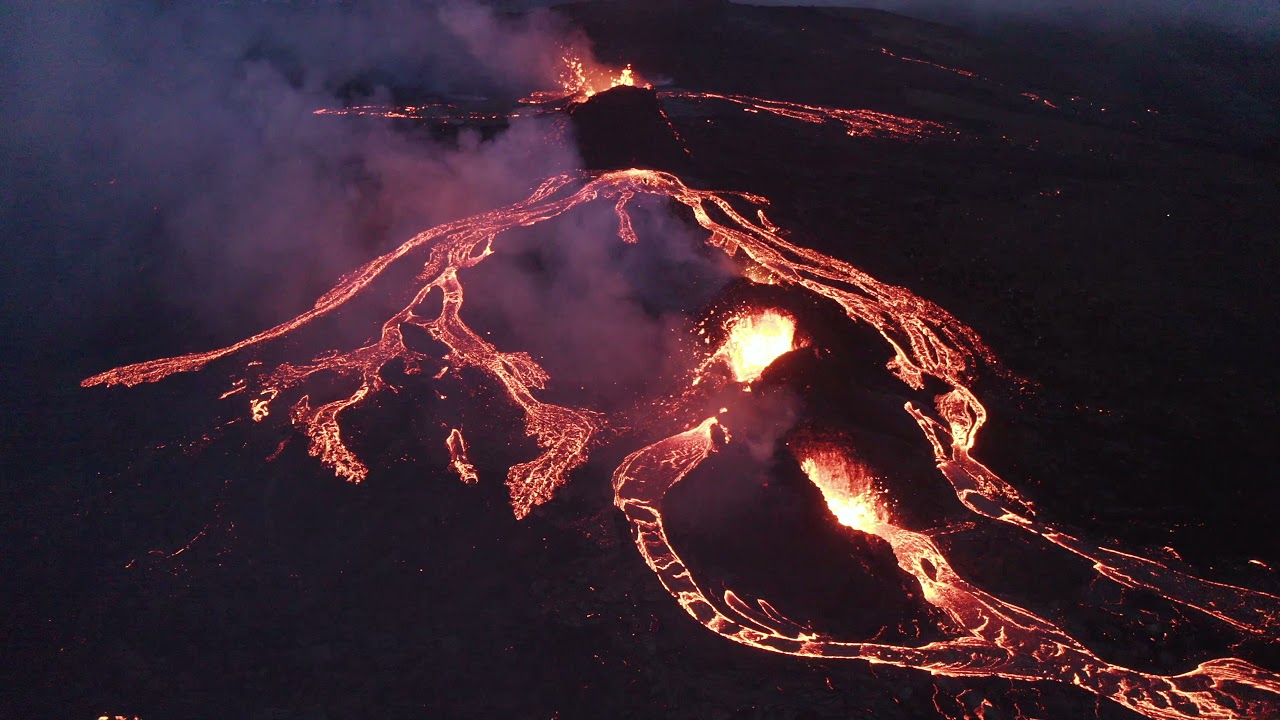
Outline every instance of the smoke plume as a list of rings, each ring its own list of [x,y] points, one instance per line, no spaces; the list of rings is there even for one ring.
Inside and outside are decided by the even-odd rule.
[[[514,120],[507,126],[445,135],[373,118],[315,116],[313,110],[348,103],[393,103],[431,95],[509,102],[531,91],[556,87],[565,48],[589,60],[585,40],[546,12],[503,17],[476,3],[389,2],[313,6],[183,3],[110,8],[74,3],[32,6],[7,29],[5,66],[9,74],[1,154],[12,171],[5,174],[6,224],[14,241],[6,249],[6,332],[16,352],[50,353],[87,374],[108,364],[209,349],[294,316],[329,289],[338,277],[434,224],[512,203],[548,176],[580,166],[571,138],[549,120]],[[671,217],[667,206],[637,201],[638,246],[621,247],[613,207],[589,207],[560,223],[497,239],[498,254],[462,278],[469,288],[465,317],[506,349],[528,351],[551,371],[558,389],[586,390],[587,399],[614,408],[641,393],[649,377],[675,371],[683,309],[706,301],[732,274],[722,257],[694,251],[702,239]],[[386,318],[365,317],[344,322],[358,342]],[[137,323],[147,330],[116,334],[117,323]],[[107,336],[104,349],[82,340],[93,333]]]
[[[5,103],[0,115],[0,196],[4,197],[3,330],[19,346],[37,346],[74,328],[100,324],[134,298],[153,296],[198,331],[192,341],[202,345],[298,312],[342,273],[427,226],[521,198],[540,179],[578,164],[570,144],[547,142],[548,127],[537,122],[515,122],[484,137],[470,131],[442,139],[386,122],[313,116],[313,110],[352,101],[388,102],[394,93],[445,94],[506,98],[554,85],[563,46],[582,42],[547,13],[504,18],[475,3],[388,2],[295,6],[259,3],[28,3],[7,13],[0,39]]]

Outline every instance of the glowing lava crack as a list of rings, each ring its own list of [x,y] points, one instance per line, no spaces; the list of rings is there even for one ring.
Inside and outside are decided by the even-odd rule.
[[[124,366],[84,380],[82,385],[133,385],[192,370],[285,336],[346,304],[394,264],[415,259],[423,265],[410,301],[383,323],[377,338],[358,348],[326,352],[300,365],[284,363],[269,369],[253,361],[224,397],[247,392],[250,416],[257,422],[268,417],[277,399],[319,373],[335,374],[350,383],[347,396],[313,407],[305,394],[289,408],[289,418],[310,437],[310,452],[340,476],[357,483],[369,472],[342,438],[342,413],[387,389],[380,370],[395,359],[417,373],[429,358],[405,344],[402,328],[415,325],[447,348],[447,367],[479,369],[498,383],[523,414],[525,432],[538,443],[538,456],[510,468],[507,479],[514,514],[520,518],[548,499],[586,459],[606,420],[594,410],[547,404],[536,396],[550,378],[527,353],[501,350],[480,337],[459,318],[465,292],[458,274],[491,256],[505,231],[541,223],[597,200],[613,204],[622,242],[638,242],[628,204],[640,195],[665,198],[685,206],[708,235],[707,243],[740,260],[748,276],[825,298],[878,332],[889,348],[888,368],[906,385],[921,391],[928,377],[949,387],[929,409],[906,404],[933,450],[939,468],[969,511],[1036,535],[1091,562],[1098,575],[1127,587],[1145,589],[1247,632],[1275,640],[1280,622],[1280,597],[1194,577],[1157,560],[1094,545],[1036,519],[1028,500],[970,455],[987,413],[968,386],[976,368],[996,361],[977,335],[941,308],[901,288],[881,283],[849,264],[788,242],[762,212],[764,198],[691,189],[670,173],[628,169],[592,177],[564,175],[547,180],[522,202],[429,229],[348,275],[300,316],[221,349]],[[1107,663],[1051,622],[981,590],[959,576],[930,536],[896,525],[873,478],[842,447],[797,447],[797,462],[822,493],[838,522],[885,539],[903,570],[917,580],[927,601],[949,617],[962,636],[915,647],[841,640],[798,626],[761,598],[749,604],[730,589],[717,598],[706,592],[670,543],[663,522],[662,501],[669,490],[731,438],[726,419],[709,418],[694,427],[631,453],[614,472],[615,502],[634,526],[639,552],[674,598],[701,624],[724,637],[755,648],[799,656],[860,659],[959,677],[994,676],[1024,681],[1056,681],[1075,685],[1153,718],[1280,718],[1280,677],[1238,659],[1212,660],[1176,677],[1153,675]],[[772,309],[745,312],[726,323],[726,338],[691,375],[691,383],[713,382],[710,366],[723,362],[740,388],[748,390],[774,360],[797,345],[795,319]],[[446,441],[452,468],[465,483],[477,480],[462,432],[454,428]],[[438,313],[425,311],[439,292]]]

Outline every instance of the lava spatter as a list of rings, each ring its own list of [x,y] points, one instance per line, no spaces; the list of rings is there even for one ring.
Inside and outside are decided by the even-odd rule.
[[[459,428],[452,428],[446,441],[446,445],[451,457],[451,467],[465,484],[474,484],[478,482],[478,474],[474,466],[470,461],[466,442]]]
[[[735,380],[741,383],[751,383],[758,379],[766,368],[782,355],[796,349],[795,322],[793,318],[774,310],[766,310],[756,313],[744,313],[736,316],[730,321],[726,340],[717,353],[710,357],[704,367],[712,363],[721,362],[727,365]]]
[[[763,113],[813,124],[834,124],[840,126],[849,136],[906,140],[927,138],[944,132],[947,128],[939,123],[864,109],[837,108],[747,96],[672,90],[659,93],[659,98],[689,101],[718,101],[735,105],[750,113]]]

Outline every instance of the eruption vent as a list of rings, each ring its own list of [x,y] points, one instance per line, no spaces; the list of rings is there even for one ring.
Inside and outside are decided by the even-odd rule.
[[[875,535],[878,526],[889,521],[888,513],[874,485],[873,479],[865,466],[847,459],[838,453],[827,451],[815,451],[801,461],[801,469],[820,490],[829,508],[839,522],[848,527]]]
[[[795,323],[793,319],[776,311],[768,310],[756,314],[743,316],[734,321],[729,331],[729,336],[721,351],[737,382],[749,383],[759,379],[765,369],[779,357],[795,348]]]

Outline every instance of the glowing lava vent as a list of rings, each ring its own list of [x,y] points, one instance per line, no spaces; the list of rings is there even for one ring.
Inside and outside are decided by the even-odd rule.
[[[568,53],[563,59],[564,65],[560,75],[560,82],[564,94],[588,98],[600,92],[621,86],[634,87],[651,87],[640,78],[629,64],[620,70],[611,70],[597,66],[591,67],[579,57]]]
[[[795,320],[772,309],[757,313],[747,314],[732,321],[728,337],[718,356],[727,363],[737,382],[749,383],[759,379],[766,368],[782,355],[795,349]]]
[[[801,462],[801,468],[809,478],[820,490],[829,508],[838,521],[845,526],[865,532],[875,534],[878,527],[888,521],[888,514],[874,485],[874,480],[864,466],[847,460],[838,453],[818,451],[807,456]]]

